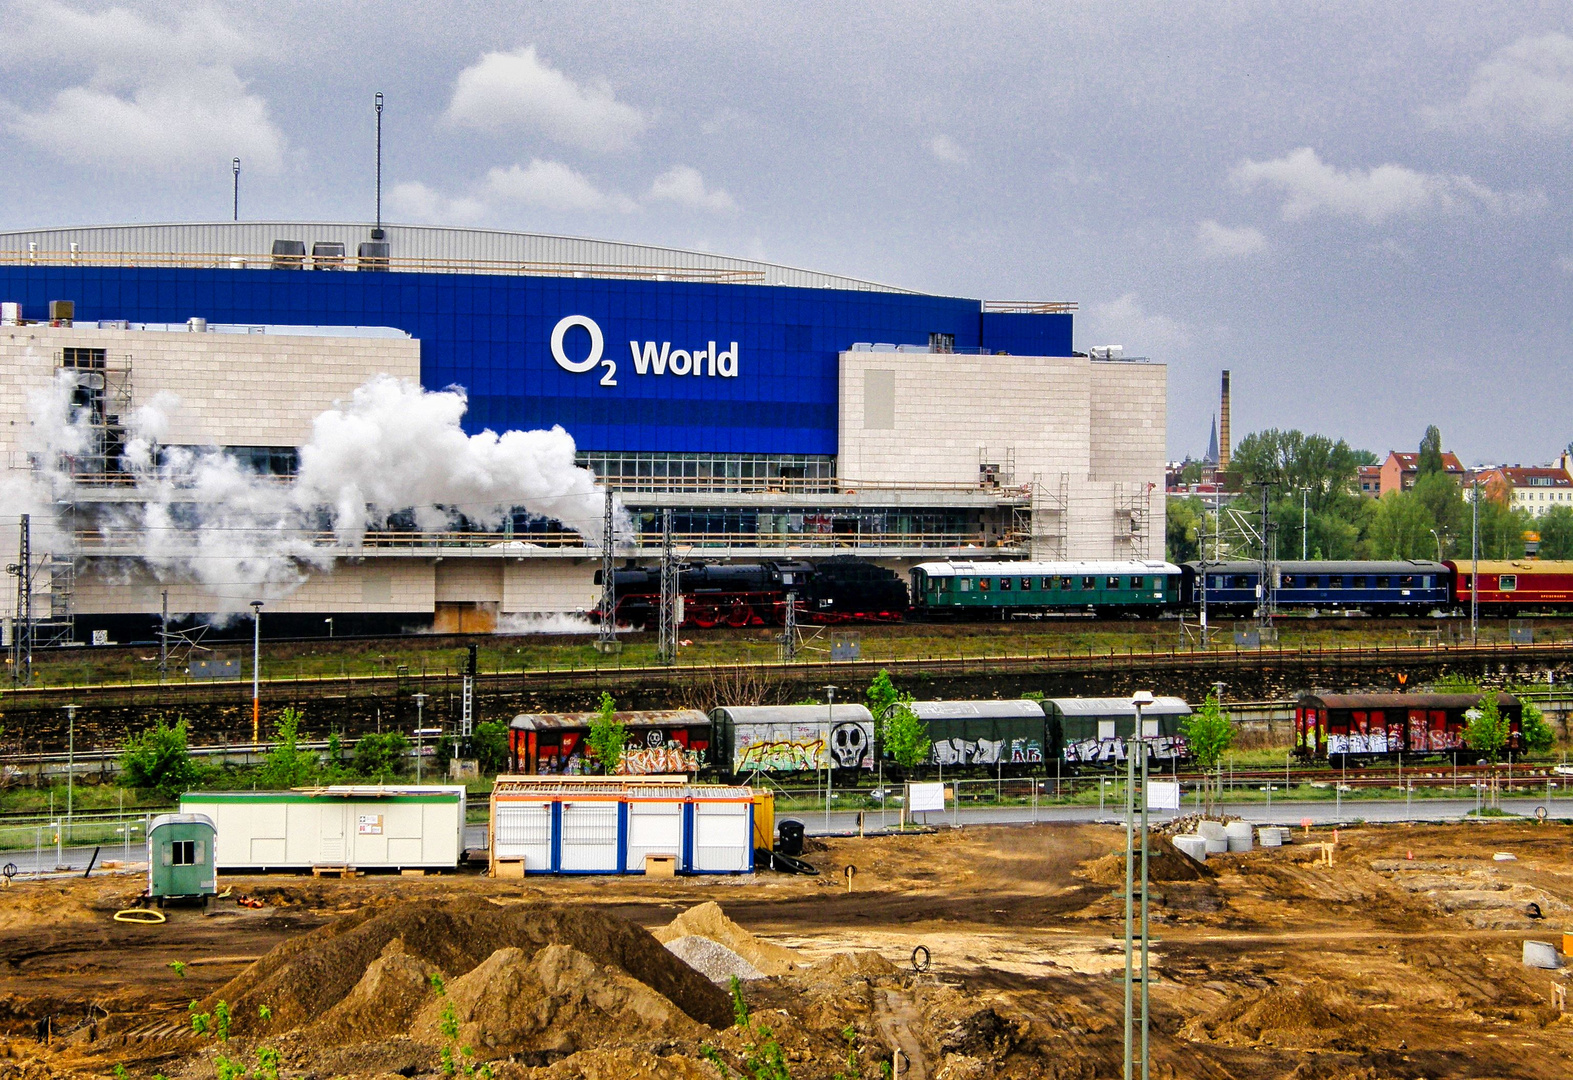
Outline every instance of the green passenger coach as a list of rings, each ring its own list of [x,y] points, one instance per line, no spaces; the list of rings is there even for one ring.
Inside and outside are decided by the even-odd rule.
[[[933,618],[1035,618],[1050,614],[1157,614],[1181,603],[1181,570],[1177,565],[1154,561],[976,562],[952,561],[917,564],[910,570],[913,613]]]

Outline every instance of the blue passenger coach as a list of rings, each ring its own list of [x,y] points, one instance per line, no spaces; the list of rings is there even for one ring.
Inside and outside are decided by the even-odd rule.
[[[1276,606],[1284,608],[1420,613],[1449,606],[1451,571],[1443,563],[1418,560],[1401,561],[1286,561],[1273,563],[1271,585]],[[1205,565],[1207,602],[1210,607],[1248,612],[1259,604],[1261,568],[1260,562],[1186,563],[1184,569],[1186,601],[1193,607],[1202,602],[1202,569]]]

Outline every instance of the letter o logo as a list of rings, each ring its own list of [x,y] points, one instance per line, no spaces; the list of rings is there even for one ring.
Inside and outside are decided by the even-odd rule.
[[[586,373],[600,363],[604,348],[604,339],[598,324],[589,317],[581,315],[571,315],[563,318],[555,326],[551,336],[550,346],[553,357],[559,368],[572,373]],[[591,345],[589,355],[582,361],[570,361],[564,352],[564,339],[568,330],[575,327],[585,328],[590,337]]]

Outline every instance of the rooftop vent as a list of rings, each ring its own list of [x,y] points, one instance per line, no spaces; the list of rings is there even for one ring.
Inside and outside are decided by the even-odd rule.
[[[387,271],[389,267],[388,263],[390,248],[389,242],[384,241],[371,241],[358,244],[357,268],[363,271]]]
[[[272,245],[272,269],[303,269],[306,251],[304,241],[297,240],[275,239]]]
[[[312,244],[312,267],[319,270],[342,270],[344,266],[346,247],[343,242],[327,242],[319,241]]]

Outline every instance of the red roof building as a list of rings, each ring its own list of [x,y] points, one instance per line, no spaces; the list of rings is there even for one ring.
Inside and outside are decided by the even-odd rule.
[[[1502,466],[1482,471],[1477,475],[1486,497],[1515,509],[1522,509],[1537,517],[1554,505],[1573,506],[1573,478],[1565,468],[1557,466],[1524,467],[1518,466]]]
[[[1378,496],[1384,496],[1391,491],[1407,490],[1413,486],[1417,476],[1419,453],[1390,451],[1387,459],[1380,467],[1380,474]],[[1441,456],[1445,472],[1461,483],[1467,479],[1467,471],[1453,452],[1443,452]]]

